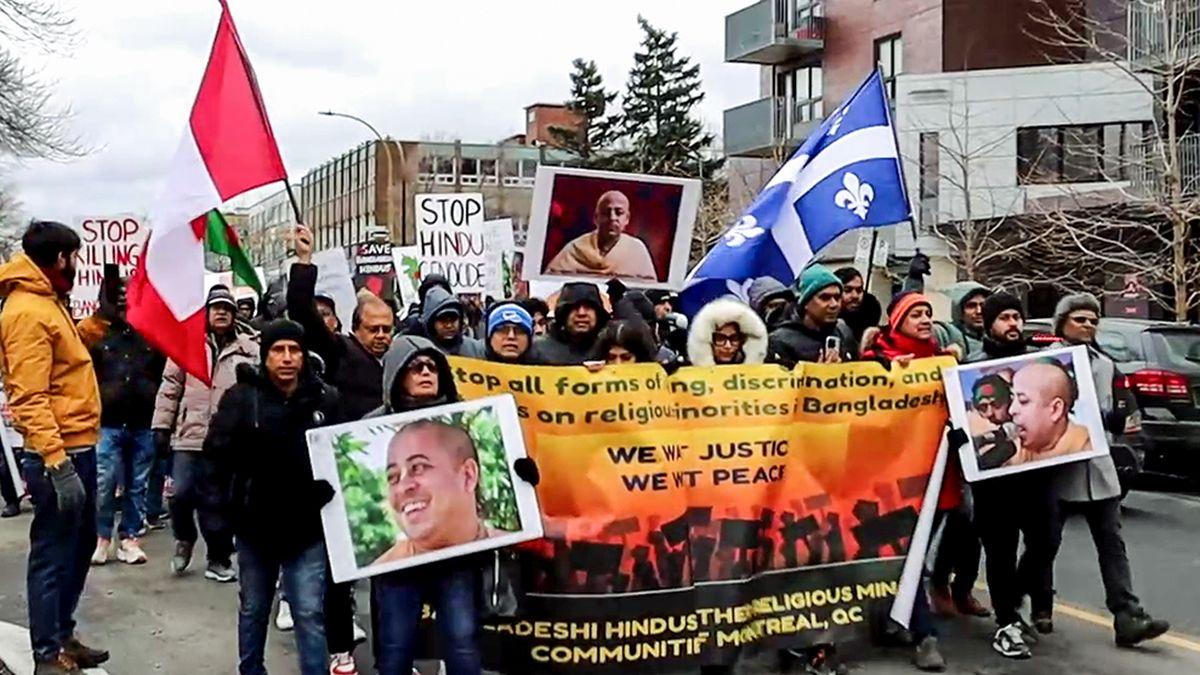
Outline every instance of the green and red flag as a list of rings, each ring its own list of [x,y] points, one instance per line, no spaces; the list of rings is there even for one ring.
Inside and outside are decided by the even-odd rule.
[[[233,279],[237,284],[253,288],[260,297],[263,293],[261,282],[250,260],[242,248],[237,234],[234,228],[230,226],[218,209],[212,209],[206,215],[205,247],[208,252],[229,257]]]

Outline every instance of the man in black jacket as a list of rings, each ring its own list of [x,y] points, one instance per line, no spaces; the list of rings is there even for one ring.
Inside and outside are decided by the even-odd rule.
[[[314,481],[305,435],[308,429],[341,422],[336,392],[324,384],[307,366],[304,350],[304,328],[291,320],[279,319],[265,326],[261,339],[261,367],[240,366],[238,383],[227,392],[210,424],[204,452],[211,453],[231,478],[231,513],[236,532],[240,578],[240,601],[238,626],[240,674],[249,675],[265,674],[264,653],[267,630],[276,583],[282,573],[282,587],[292,606],[301,675],[323,675],[328,672],[324,609],[326,582],[326,555],[319,510],[333,498],[333,488],[325,481]]]
[[[535,362],[544,365],[579,365],[592,358],[592,351],[597,336],[609,319],[608,313],[605,309],[598,289],[594,284],[583,282],[568,282],[562,287],[554,310],[555,323],[550,332],[536,340],[534,346]]]
[[[858,352],[853,333],[845,323],[839,320],[842,298],[842,282],[824,266],[813,265],[803,271],[797,283],[797,302],[793,314],[770,333],[767,362],[780,364],[790,369],[800,362],[836,363],[856,359]]]
[[[296,263],[292,265],[287,292],[288,316],[305,328],[309,347],[325,361],[324,379],[339,391],[347,418],[357,420],[378,407],[381,401],[382,359],[391,342],[393,327],[393,313],[388,304],[377,298],[360,299],[353,316],[350,336],[333,333],[317,310],[314,295],[318,269],[311,263],[313,250],[311,230],[298,225],[295,239]]]

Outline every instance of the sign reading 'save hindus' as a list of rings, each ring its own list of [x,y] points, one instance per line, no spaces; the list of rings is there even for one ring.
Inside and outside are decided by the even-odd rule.
[[[457,387],[466,399],[512,392],[530,456],[536,460],[543,478],[537,489],[546,538],[521,547],[528,594],[519,617],[487,624],[484,639],[489,661],[504,672],[657,672],[737,661],[743,650],[791,648],[864,636],[873,615],[885,616],[898,591],[901,572],[922,507],[947,417],[940,367],[952,364],[948,359],[921,360],[889,372],[874,363],[804,366],[790,373],[775,366],[685,368],[670,376],[655,364],[607,367],[594,374],[582,368],[531,368],[452,358]]]

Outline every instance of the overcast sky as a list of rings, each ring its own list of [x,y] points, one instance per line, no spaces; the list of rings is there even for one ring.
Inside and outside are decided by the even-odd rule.
[[[724,15],[750,4],[751,0],[609,0],[603,3],[556,0],[459,0],[455,2],[400,2],[393,0],[230,0],[234,17],[257,74],[289,174],[295,182],[312,167],[368,138],[366,129],[348,120],[316,116],[317,110],[332,109],[360,115],[394,138],[430,138],[490,142],[524,130],[523,107],[534,102],[561,102],[568,96],[570,63],[576,56],[596,60],[609,88],[623,88],[641,35],[636,19],[639,12],[657,26],[679,32],[681,52],[700,64],[706,97],[701,110],[702,121],[719,133],[722,110],[757,97],[757,73],[754,66],[722,63]],[[67,164],[31,161],[8,171],[29,216],[64,220],[123,212],[146,213],[159,188],[163,172],[178,141],[201,76],[219,12],[218,0],[127,0],[62,2],[77,20],[81,44],[65,56],[23,52],[29,64],[56,83],[58,102],[74,109],[73,129],[94,151],[85,158]]]

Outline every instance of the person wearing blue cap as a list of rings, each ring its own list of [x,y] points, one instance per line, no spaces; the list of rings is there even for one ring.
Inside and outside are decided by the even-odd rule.
[[[857,359],[857,345],[852,330],[839,318],[843,286],[839,278],[822,265],[812,265],[803,271],[795,286],[795,291],[798,301],[790,316],[770,333],[768,348],[768,362],[780,364],[790,369],[800,362],[833,363]]]
[[[517,303],[503,303],[493,308],[487,317],[486,360],[514,364],[526,364],[530,362],[529,356],[534,326],[533,316]]]

